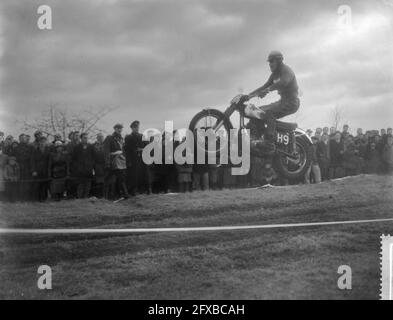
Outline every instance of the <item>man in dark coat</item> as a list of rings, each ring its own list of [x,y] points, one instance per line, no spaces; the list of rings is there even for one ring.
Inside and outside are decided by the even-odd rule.
[[[104,195],[105,170],[105,165],[104,142],[104,137],[102,133],[98,133],[96,138],[97,139],[93,146],[94,150],[95,160],[94,171],[95,173],[94,178],[94,182],[92,190],[94,196],[101,199]]]
[[[365,158],[366,162],[366,173],[371,174],[375,174],[380,172],[382,168],[382,158],[380,152],[377,150],[375,142],[371,142],[368,150],[367,151]]]
[[[140,185],[141,180],[143,171],[142,164],[142,160],[141,153],[143,149],[144,145],[142,140],[143,136],[139,133],[140,121],[133,121],[130,126],[131,130],[132,130],[131,134],[125,137],[125,142],[124,147],[126,159],[127,169],[127,183],[128,189],[131,195],[134,196],[137,190]]]
[[[341,134],[338,132],[336,132],[334,140],[330,140],[330,166],[329,175],[331,179],[335,178],[339,178],[343,177],[344,173],[343,174],[342,159],[344,151],[344,147],[343,142],[341,138]]]
[[[74,131],[69,133],[68,138],[69,136],[70,142],[66,145],[65,150],[65,152],[68,158],[68,161],[70,165],[69,169],[70,173],[71,176],[75,176],[74,172],[75,170],[74,163],[70,160],[72,160],[72,156],[74,152],[74,148],[80,143],[80,135],[78,131]],[[77,197],[77,184],[75,180],[70,178],[67,182],[67,196],[70,200]]]
[[[32,173],[31,166],[31,162],[32,146],[27,143],[26,136],[24,133],[19,136],[19,144],[16,150],[16,154],[15,154],[17,162],[20,168],[20,200],[27,201],[31,200],[32,195],[31,194],[31,180],[32,178],[31,173]]]
[[[31,157],[31,168],[33,180],[36,180],[33,182],[32,189],[33,199],[41,202],[46,200],[48,195],[48,183],[49,179],[48,175],[49,171],[49,151],[46,145],[47,139],[41,136],[42,137],[37,138],[37,145],[33,149]]]
[[[77,197],[80,199],[89,197],[93,175],[94,170],[95,158],[94,150],[93,146],[88,143],[88,134],[83,132],[80,136],[81,140],[80,144],[76,145],[73,151],[71,163],[73,164],[73,171],[70,178],[75,180],[77,185]]]
[[[321,173],[321,177],[322,181],[328,180],[329,179],[330,153],[330,138],[328,134],[324,134],[321,136],[321,140],[318,144],[317,151],[318,164],[319,163]]]

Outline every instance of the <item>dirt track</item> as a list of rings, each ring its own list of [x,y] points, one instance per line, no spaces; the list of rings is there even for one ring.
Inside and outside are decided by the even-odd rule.
[[[90,298],[199,299],[222,298],[228,299],[325,298],[341,299],[378,298],[379,274],[379,236],[383,233],[393,234],[393,222],[364,225],[329,226],[278,230],[253,230],[200,233],[196,232],[184,233],[124,235],[75,235],[71,236],[35,235],[1,235],[0,298]],[[1,204],[0,227],[65,228],[97,228],[207,226],[287,223],[384,218],[393,218],[393,177],[373,176],[361,176],[316,185],[283,187],[270,189],[199,192],[183,195],[164,195],[142,196],[116,204],[105,201],[64,201],[60,203],[30,204]],[[42,264],[50,265],[53,271],[53,290],[44,292],[37,289],[37,267]],[[353,274],[353,290],[343,292],[337,288],[338,266],[351,265]]]

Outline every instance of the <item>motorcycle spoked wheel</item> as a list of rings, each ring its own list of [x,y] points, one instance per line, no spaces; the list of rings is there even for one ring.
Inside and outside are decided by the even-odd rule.
[[[223,121],[223,126],[228,138],[230,134],[230,130],[233,129],[232,123],[225,116],[222,112],[216,109],[205,109],[200,112],[193,117],[189,125],[189,130],[193,132],[194,134],[194,130],[200,128],[197,123],[207,123],[207,118],[211,118],[216,119],[217,123],[221,121]],[[219,153],[218,149],[215,153]],[[205,128],[206,130],[206,125]]]
[[[286,156],[281,154],[277,153],[273,162],[275,168],[281,176],[285,178],[290,180],[294,180],[303,179],[307,171],[311,164],[312,152],[312,147],[310,143],[303,137],[296,137],[296,150],[299,154],[298,160],[292,160]]]

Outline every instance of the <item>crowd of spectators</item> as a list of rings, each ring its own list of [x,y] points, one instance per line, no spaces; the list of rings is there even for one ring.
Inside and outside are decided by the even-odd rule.
[[[313,142],[313,151],[312,164],[304,179],[306,183],[314,182],[318,183],[325,180],[340,178],[347,176],[359,175],[360,173],[373,174],[391,173],[393,169],[393,141],[392,128],[377,130],[372,130],[364,132],[361,128],[358,128],[355,135],[350,134],[348,125],[344,125],[341,132],[334,127],[316,128],[314,135],[312,130],[307,130],[307,133],[311,138]]]
[[[364,132],[359,128],[354,136],[345,124],[340,132],[334,127],[318,128],[314,131],[306,130],[313,142],[312,164],[302,181],[288,181],[277,175],[272,162],[256,157],[251,157],[251,167],[248,174],[239,176],[231,175],[231,165],[189,164],[179,165],[158,164],[146,165],[142,160],[142,151],[147,143],[139,131],[140,121],[135,121],[130,125],[131,133],[123,137],[123,126],[119,124],[115,125],[113,134],[106,137],[100,133],[96,135],[92,144],[88,133],[71,132],[68,137],[68,141],[62,141],[61,135],[55,135],[49,140],[41,131],[36,131],[32,142],[29,134],[20,134],[17,140],[9,135],[4,140],[4,134],[0,132],[0,200],[13,201],[45,201],[49,198],[55,200],[96,197],[114,200],[133,196],[139,193],[183,192],[201,190],[271,185],[282,185],[300,183],[320,183],[321,181],[366,173],[371,174],[391,173],[393,169],[393,141],[392,128]]]

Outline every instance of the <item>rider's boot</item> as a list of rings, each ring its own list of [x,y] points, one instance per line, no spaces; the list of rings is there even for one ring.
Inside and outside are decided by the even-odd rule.
[[[267,156],[271,155],[275,153],[275,144],[270,141],[268,141],[265,139],[256,139],[251,141],[251,153],[255,155],[256,156]]]
[[[274,141],[276,129],[276,120],[273,113],[270,111],[266,111],[265,114],[266,130],[264,136],[265,142],[264,144],[268,154],[273,154],[275,151],[275,145]]]

